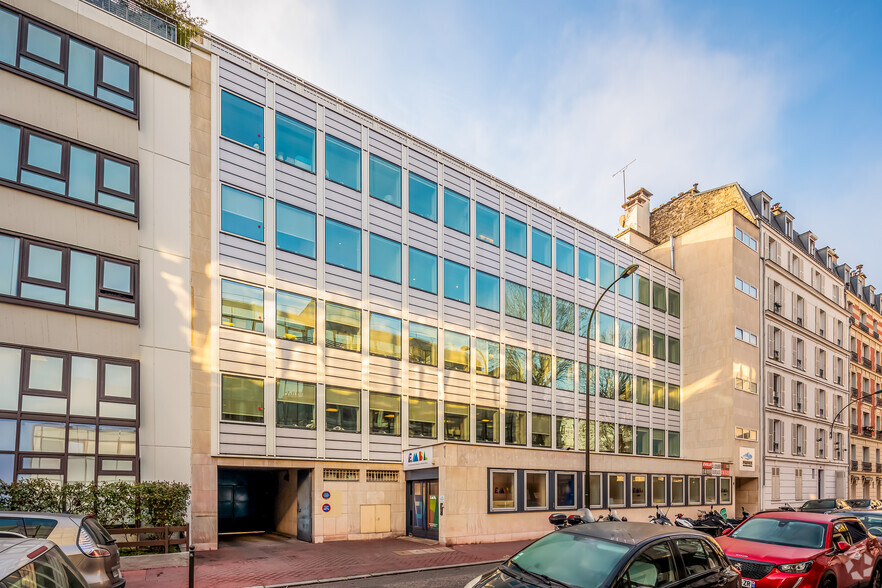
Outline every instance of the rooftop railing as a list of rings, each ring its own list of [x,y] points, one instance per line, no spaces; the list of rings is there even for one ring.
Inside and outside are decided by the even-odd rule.
[[[176,23],[168,17],[133,0],[82,0],[86,2],[170,41],[183,46],[182,42],[178,40],[178,28]]]

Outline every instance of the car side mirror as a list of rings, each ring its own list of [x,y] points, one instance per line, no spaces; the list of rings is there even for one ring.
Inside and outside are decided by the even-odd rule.
[[[841,541],[836,543],[836,551],[839,552],[843,552],[848,550],[851,546],[847,542],[843,542]]]
[[[727,528],[723,530],[722,533],[723,536],[727,536],[731,534],[733,530],[734,529],[728,528]]]

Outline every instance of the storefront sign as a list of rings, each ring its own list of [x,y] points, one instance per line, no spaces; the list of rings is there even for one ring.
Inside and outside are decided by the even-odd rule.
[[[754,449],[747,447],[740,447],[740,469],[744,471],[755,471],[755,462]]]
[[[721,476],[725,477],[729,477],[731,475],[729,467],[728,466],[721,469]]]
[[[713,467],[712,462],[707,461],[703,461],[702,464],[702,469],[710,469]]]
[[[433,447],[426,447],[418,450],[407,451],[405,455],[403,470],[409,470],[428,468],[433,467]]]

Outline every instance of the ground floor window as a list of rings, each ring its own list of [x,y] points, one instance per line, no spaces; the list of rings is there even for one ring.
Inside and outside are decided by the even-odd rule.
[[[575,487],[576,475],[573,473],[561,473],[559,472],[555,474],[556,499],[555,504],[556,508],[576,508],[576,496]]]
[[[548,508],[547,492],[548,488],[548,472],[526,472],[525,495],[526,501],[525,508],[528,510],[543,510]]]
[[[732,504],[732,496],[731,491],[732,479],[729,477],[721,477],[720,480],[720,491],[719,502],[723,504]]]
[[[646,506],[647,494],[646,495],[647,487],[647,477],[644,475],[631,475],[631,506]]]
[[[590,474],[589,493],[590,508],[598,508],[602,506],[601,482],[602,478],[601,474]],[[584,473],[583,475],[583,483],[584,481]]]
[[[690,505],[702,504],[701,495],[701,477],[690,477],[688,479],[688,501]]]
[[[491,511],[515,510],[515,471],[507,470],[491,470],[490,475],[490,486],[492,490],[491,503]]]
[[[717,477],[705,477],[705,504],[715,504],[717,501]]]
[[[671,505],[677,506],[681,505],[685,505],[685,478],[682,476],[671,476]]]
[[[608,504],[611,506],[625,506],[626,503],[625,474],[608,474]]]
[[[667,503],[666,478],[663,476],[652,476],[652,505],[664,505]]]

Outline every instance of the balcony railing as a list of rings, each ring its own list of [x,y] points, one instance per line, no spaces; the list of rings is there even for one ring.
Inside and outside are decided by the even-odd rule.
[[[851,425],[851,433],[852,435],[856,435],[859,433],[859,429],[858,425]]]
[[[882,364],[876,366],[875,371],[880,374],[882,374]]]
[[[851,460],[851,470],[857,471],[858,469],[858,462],[855,460]]]
[[[865,437],[872,438],[874,435],[874,431],[872,427],[864,427],[861,432],[861,435]]]
[[[867,461],[863,461],[861,465],[862,465],[862,471],[867,472],[873,471],[872,470],[872,466],[871,462]]]
[[[878,473],[882,473],[882,463],[876,463],[876,472]]]
[[[82,0],[117,16],[139,27],[149,31],[172,42],[179,44],[178,37],[177,25],[167,17],[133,0]]]
[[[869,333],[869,330],[868,325],[867,325],[863,323],[859,323],[859,328],[866,333]]]
[[[858,354],[856,351],[852,351],[851,354],[851,360],[855,362],[858,362],[859,358]]]
[[[855,399],[858,398],[859,392],[857,388],[851,388],[851,398]]]
[[[862,362],[863,366],[867,368],[872,369],[872,360],[869,358],[864,357],[863,359],[862,357]]]

